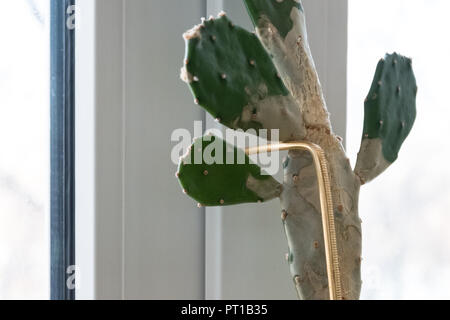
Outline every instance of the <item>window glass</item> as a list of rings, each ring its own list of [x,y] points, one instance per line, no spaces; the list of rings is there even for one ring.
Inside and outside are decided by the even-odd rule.
[[[445,33],[450,29],[448,14],[450,10],[450,0],[349,0],[349,45],[348,74],[349,78],[348,147],[354,165],[360,144],[363,124],[363,102],[371,84],[377,62],[385,53],[394,51],[413,58],[413,65],[419,88],[417,100],[417,119],[412,131],[401,150],[397,161],[377,179],[362,187],[360,197],[360,214],[363,221],[363,282],[362,298],[381,299],[450,299],[450,236],[449,232],[450,220],[449,210],[450,206],[450,147],[449,132],[450,103],[448,98],[450,66],[450,44]]]
[[[50,174],[49,149],[49,96],[49,0],[2,0],[0,4],[0,37],[2,44],[0,52],[0,276],[0,299],[49,299],[49,178]]]

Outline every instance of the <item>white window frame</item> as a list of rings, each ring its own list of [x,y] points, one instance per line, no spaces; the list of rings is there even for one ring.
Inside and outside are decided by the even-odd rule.
[[[124,2],[120,0],[77,0],[76,57],[76,256],[78,288],[76,294],[76,299],[113,298],[123,298],[123,293],[123,127],[124,108],[123,103],[123,53],[124,49],[123,32]]]

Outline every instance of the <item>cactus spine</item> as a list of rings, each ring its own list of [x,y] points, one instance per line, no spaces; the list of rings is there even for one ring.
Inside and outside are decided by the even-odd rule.
[[[412,128],[416,114],[415,103],[417,88],[410,60],[397,54],[388,55],[379,63],[373,84],[366,100],[363,138],[355,170],[351,168],[340,138],[333,133],[326,105],[307,39],[304,10],[299,0],[243,0],[256,29],[256,35],[236,26],[222,12],[217,19],[211,18],[185,33],[187,49],[181,77],[190,86],[195,102],[223,124],[233,129],[279,129],[281,142],[304,140],[319,145],[324,150],[330,173],[343,295],[345,299],[359,299],[361,285],[361,223],[358,213],[358,199],[360,186],[374,178],[396,160],[400,147]],[[195,161],[195,153],[210,147],[212,157],[226,154],[230,149],[239,153],[234,147],[222,143],[219,139],[208,136],[195,141],[188,154],[182,158],[177,175],[185,192],[202,205],[214,206],[266,201],[279,196],[281,203],[281,218],[288,242],[289,251],[287,258],[294,284],[300,299],[329,299],[328,285],[316,172],[310,155],[305,152],[291,151],[283,164],[284,178],[282,185],[270,176],[261,174],[261,169],[244,156],[244,164],[204,161]]]

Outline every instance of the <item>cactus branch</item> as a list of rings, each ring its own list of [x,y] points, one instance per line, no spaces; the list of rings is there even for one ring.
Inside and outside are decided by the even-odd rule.
[[[208,20],[188,31],[185,35],[187,49],[185,63],[181,73],[182,79],[188,83],[194,96],[195,102],[207,110],[215,119],[232,129],[279,129],[280,139],[284,141],[302,139],[306,133],[300,112],[295,100],[284,85],[270,57],[255,35],[235,25],[227,18],[225,14],[221,14],[219,18]]]
[[[263,173],[260,167],[252,163],[243,150],[240,150],[228,144],[219,138],[212,136],[206,136],[195,140],[188,153],[180,159],[179,169],[177,173],[180,183],[185,193],[196,200],[200,206],[218,206],[267,201],[279,196],[281,192],[281,185],[273,178],[269,175]]]
[[[362,141],[355,168],[355,172],[365,184],[379,175],[397,159],[399,150],[412,129],[416,116],[416,104],[417,86],[410,59],[395,53],[380,60],[378,64],[372,85],[365,102],[365,115]]]

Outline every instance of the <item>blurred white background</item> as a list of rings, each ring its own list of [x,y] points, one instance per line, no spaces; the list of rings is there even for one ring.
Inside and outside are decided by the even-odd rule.
[[[362,299],[450,299],[450,293],[450,173],[450,141],[449,137],[450,101],[448,97],[450,68],[450,42],[447,34],[450,30],[450,0],[349,0],[348,123],[347,146],[353,165],[360,145],[363,123],[363,102],[369,90],[377,62],[386,52],[390,53],[394,51],[413,58],[413,66],[419,88],[417,100],[417,120],[399,155],[399,159],[382,175],[361,189],[360,214],[363,221],[363,284]]]
[[[49,164],[49,95],[49,4],[49,0],[1,0],[0,5],[0,37],[2,45],[0,51],[0,299],[49,299],[49,177],[50,173]]]

